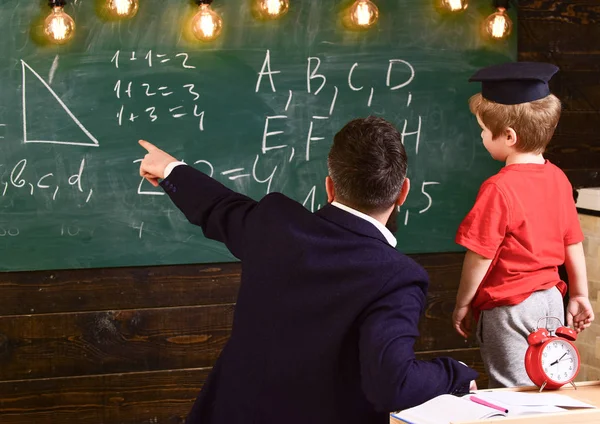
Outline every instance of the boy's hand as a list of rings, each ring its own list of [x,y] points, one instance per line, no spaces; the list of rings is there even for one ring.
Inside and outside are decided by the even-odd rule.
[[[466,306],[460,307],[457,305],[454,310],[452,317],[452,321],[454,329],[462,336],[465,338],[469,337],[471,332],[472,314],[470,306]]]
[[[155,187],[159,185],[158,180],[164,178],[164,171],[169,163],[177,161],[178,160],[167,153],[161,150],[152,144],[144,140],[139,140],[139,144],[149,152],[145,156],[140,165],[140,175],[150,182]]]
[[[594,319],[594,313],[590,302],[588,296],[576,296],[570,298],[567,308],[567,325],[572,326],[578,333],[589,327]]]

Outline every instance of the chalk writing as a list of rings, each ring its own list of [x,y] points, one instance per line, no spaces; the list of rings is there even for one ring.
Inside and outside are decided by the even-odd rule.
[[[243,157],[223,155],[206,160],[211,151],[203,158],[189,162],[205,173],[241,190],[255,190],[257,184],[262,195],[286,187],[289,175],[322,155],[341,119],[349,103],[358,104],[375,114],[379,104],[396,95],[400,109],[395,118],[400,124],[402,142],[410,153],[419,156],[427,142],[423,134],[428,121],[419,113],[401,110],[415,104],[416,97],[410,88],[417,74],[412,64],[401,58],[385,58],[380,65],[379,73],[372,72],[373,64],[353,57],[332,67],[329,57],[317,54],[299,59],[296,70],[287,65],[279,67],[276,53],[268,49],[253,53],[256,57],[255,67],[246,70],[250,87],[234,87],[237,92],[249,92],[262,100],[266,107],[259,117],[263,129],[249,134],[247,140],[236,140],[252,146],[252,152]],[[112,109],[107,110],[110,123],[117,130],[156,128],[166,121],[187,122],[203,135],[190,141],[200,146],[207,142],[205,137],[215,137],[213,121],[214,91],[208,88],[201,72],[186,72],[197,67],[188,53],[170,53],[148,49],[144,51],[117,51],[104,61],[114,74],[105,88],[113,102]],[[64,66],[59,67],[60,56],[55,55],[46,81],[25,61],[21,60],[23,111],[23,142],[28,143],[43,143],[79,146],[100,147],[100,143],[76,116],[52,85]],[[73,169],[53,169],[23,157],[1,165],[0,197],[5,203],[11,196],[40,197],[56,206],[80,198],[79,206],[90,208],[99,205],[107,190],[115,190],[112,186],[92,187],[90,183],[98,177],[91,175],[90,157],[80,157],[74,162],[71,154],[68,162]],[[81,134],[81,139],[53,140],[39,136],[33,137],[35,122],[29,116],[27,94],[32,84],[36,84],[37,93],[42,89]],[[404,226],[412,225],[422,215],[435,208],[440,181],[417,181],[417,206],[397,208]],[[314,180],[316,172],[308,171],[299,193],[286,193],[312,212],[322,207],[316,199],[324,193],[321,182]],[[156,197],[166,195],[161,187],[155,187],[136,173],[141,158],[127,158],[132,168],[129,196],[145,196],[144,202],[157,202]],[[140,213],[135,212],[123,224],[134,230],[132,236],[140,240],[154,234],[151,223]],[[66,222],[58,228],[62,237],[71,238],[90,236],[95,231],[75,222]],[[0,224],[0,237],[16,237],[21,233],[17,226]],[[234,101],[231,105],[231,121],[216,116],[219,125],[237,125],[236,118],[239,114]],[[184,216],[169,209],[162,214],[173,223],[184,220]],[[175,69],[186,76],[175,80],[160,77],[168,69]],[[0,123],[0,140],[5,137],[8,125]],[[209,143],[220,143],[219,139],[209,139]],[[290,81],[290,75],[295,75],[296,81]]]
[[[14,227],[8,227],[8,228],[0,226],[0,237],[10,236],[11,237],[15,237],[19,235],[20,234],[20,230],[18,228]]]
[[[425,191],[425,187],[429,185],[438,185],[441,183],[437,182],[423,182],[422,185],[421,189],[421,193],[428,199],[428,205],[423,209],[418,212],[421,214],[425,212],[430,209],[433,204],[433,200],[430,194]]]
[[[146,61],[148,68],[152,68],[154,63],[153,60],[155,57],[159,63],[166,63],[171,61],[171,57],[167,54],[163,53],[158,53],[154,54],[152,50],[148,50],[144,56],[144,60]],[[181,63],[178,63],[182,68],[187,69],[195,69],[196,67],[192,65],[188,64],[189,58],[189,54],[184,52],[174,54],[174,57]],[[119,69],[120,59],[122,51],[117,50],[111,58],[110,63],[113,63],[116,69]],[[130,56],[129,61],[136,61],[137,59],[135,51],[132,51]],[[128,53],[123,53],[126,55]]]
[[[50,86],[33,68],[28,65],[25,61],[21,60],[22,70],[22,108],[23,130],[23,143],[36,143],[57,144],[74,145],[98,147],[100,142],[87,130]],[[91,141],[92,142],[47,140],[36,140],[28,139],[27,102],[27,84],[26,71],[34,75],[37,79],[48,91],[55,100],[72,120]]]

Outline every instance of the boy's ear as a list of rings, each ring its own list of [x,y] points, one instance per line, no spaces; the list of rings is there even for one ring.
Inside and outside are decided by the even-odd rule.
[[[517,140],[518,138],[516,132],[513,128],[509,127],[505,129],[505,143],[508,147],[512,147],[516,146]]]

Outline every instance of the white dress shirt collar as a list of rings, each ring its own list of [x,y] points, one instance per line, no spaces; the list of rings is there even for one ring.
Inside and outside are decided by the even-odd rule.
[[[350,213],[371,223],[383,234],[387,241],[392,247],[396,247],[397,241],[393,234],[380,222],[374,218],[370,216],[352,208],[335,201],[330,204],[349,213]]]

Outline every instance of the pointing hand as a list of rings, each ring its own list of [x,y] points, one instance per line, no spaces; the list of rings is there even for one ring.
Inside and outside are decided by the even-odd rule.
[[[161,150],[152,144],[144,140],[139,140],[139,144],[149,152],[145,156],[140,165],[140,175],[150,182],[155,187],[159,185],[158,180],[164,178],[164,171],[169,163],[177,161],[178,160],[167,153]]]

